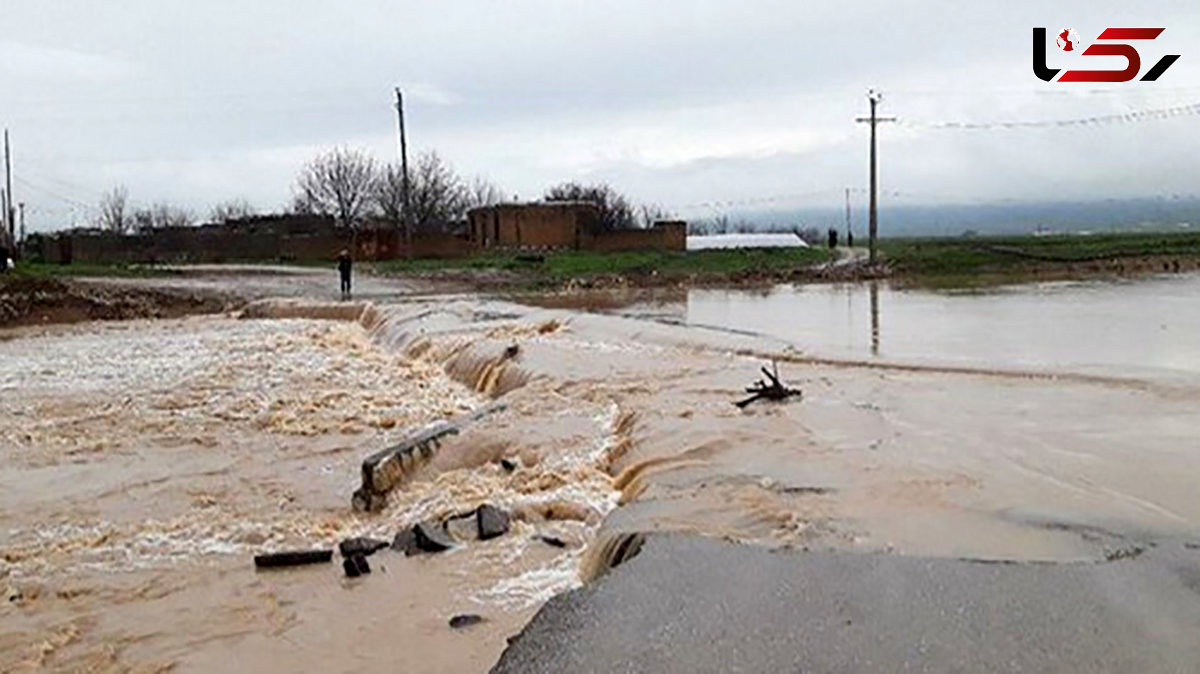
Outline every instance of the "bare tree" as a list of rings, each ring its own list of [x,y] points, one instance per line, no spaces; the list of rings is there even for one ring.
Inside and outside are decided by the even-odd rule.
[[[123,234],[128,232],[132,224],[128,212],[128,191],[126,187],[118,185],[102,196],[99,206],[99,212],[98,225],[103,229],[119,234]]]
[[[226,223],[237,220],[252,217],[257,214],[256,209],[245,199],[238,198],[216,204],[210,211],[209,220],[215,223]]]
[[[498,186],[485,178],[477,175],[466,188],[464,200],[464,211],[498,204],[504,201],[504,194]]]
[[[336,148],[316,157],[303,167],[297,181],[294,208],[298,213],[312,213],[333,216],[338,225],[344,227],[356,227],[367,214],[372,190],[377,183],[377,165],[375,160],[363,151],[349,148]]]
[[[380,217],[398,227],[403,223],[404,196],[403,191],[403,174],[400,166],[389,164],[382,168],[372,188],[370,201]]]
[[[168,204],[164,202],[159,202],[148,208],[140,208],[133,211],[129,219],[133,230],[140,232],[146,232],[159,229],[191,226],[194,222],[194,215],[186,209]]]
[[[462,180],[436,152],[425,152],[418,157],[410,181],[410,195],[411,221],[415,231],[445,231],[465,214],[466,192]]]
[[[465,220],[467,212],[473,208],[495,204],[503,200],[503,193],[495,184],[479,176],[468,182],[460,176],[435,151],[420,154],[410,172],[410,199],[411,219],[414,231],[445,231],[458,222]],[[382,218],[397,225],[403,222],[404,197],[402,169],[398,166],[390,164],[383,167],[373,188],[371,202]]]
[[[605,230],[629,229],[637,227],[637,221],[634,210],[627,198],[608,185],[603,183],[588,185],[572,182],[566,182],[547,189],[544,197],[546,201],[571,201],[588,202],[594,204],[600,211],[600,227]]]

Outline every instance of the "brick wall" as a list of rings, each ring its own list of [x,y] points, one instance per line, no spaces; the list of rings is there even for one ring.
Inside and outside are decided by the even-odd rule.
[[[660,222],[648,229],[617,230],[597,233],[581,238],[581,249],[605,252],[644,250],[665,250],[682,251],[686,250],[686,223],[678,222]]]
[[[307,216],[292,218],[278,216],[236,222],[229,225],[162,229],[149,234],[121,235],[96,231],[67,232],[53,236],[32,236],[26,253],[33,259],[64,263],[217,263],[241,260],[270,260],[297,261],[334,259],[342,249],[350,249],[357,260],[381,260],[403,258],[407,253],[402,231],[387,224],[372,225],[353,233],[334,227],[331,220]],[[651,229],[591,233],[598,215],[593,205],[547,204],[530,206],[507,205],[472,211],[467,236],[438,233],[415,233],[413,237],[413,258],[450,258],[467,256],[486,248],[547,249],[580,249],[611,251],[648,249],[686,250],[686,224],[677,222],[658,223]]]

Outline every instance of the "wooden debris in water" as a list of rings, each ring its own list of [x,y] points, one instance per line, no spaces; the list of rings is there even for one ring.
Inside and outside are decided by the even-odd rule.
[[[772,363],[773,370],[768,370],[765,366],[760,369],[769,381],[769,384],[760,379],[752,386],[748,387],[744,390],[752,396],[734,403],[738,408],[743,408],[756,401],[762,399],[778,401],[783,401],[793,397],[799,397],[803,395],[801,389],[792,389],[782,384],[779,378],[777,363]]]

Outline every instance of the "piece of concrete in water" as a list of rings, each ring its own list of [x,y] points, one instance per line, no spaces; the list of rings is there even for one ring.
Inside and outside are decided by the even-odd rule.
[[[510,530],[510,518],[507,512],[488,504],[479,507],[475,513],[478,539],[486,541],[504,535]]]
[[[371,573],[370,567],[364,555],[354,555],[343,559],[343,566],[345,575],[352,578]]]
[[[401,552],[408,556],[419,554],[421,551],[417,544],[415,532],[412,528],[407,528],[397,533],[391,545],[392,550],[396,552]]]
[[[340,554],[344,557],[351,557],[358,555],[369,556],[380,550],[389,546],[387,541],[363,537],[354,537],[343,540],[339,544],[339,548]]]
[[[362,477],[361,485],[352,498],[352,505],[357,511],[377,512],[385,506],[387,494],[398,486],[420,466],[432,456],[441,439],[458,433],[459,429],[456,425],[443,421],[409,438],[403,442],[376,453],[365,459],[361,467]]]
[[[417,548],[422,552],[433,553],[441,552],[454,547],[455,543],[440,524],[432,522],[423,522],[413,527],[413,532]]]
[[[257,568],[278,568],[298,566],[331,562],[333,554],[333,550],[310,550],[308,551],[289,551],[256,555],[254,559]]]
[[[476,614],[460,614],[451,618],[449,622],[449,626],[454,629],[464,629],[485,622],[485,618]]]
[[[422,465],[430,459],[444,438],[458,434],[465,425],[487,415],[505,409],[504,405],[497,403],[450,421],[440,421],[411,436],[400,443],[371,455],[361,465],[361,484],[352,497],[352,507],[361,512],[378,512],[386,506],[388,493],[402,484]]]

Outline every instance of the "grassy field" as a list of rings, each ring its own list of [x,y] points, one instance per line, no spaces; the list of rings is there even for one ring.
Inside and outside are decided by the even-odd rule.
[[[810,266],[830,259],[830,253],[822,249],[759,249],[755,250],[718,250],[683,252],[645,251],[604,253],[585,251],[567,251],[538,255],[502,254],[492,253],[454,260],[419,259],[410,261],[398,260],[376,263],[372,267],[376,272],[398,274],[452,270],[465,271],[505,271],[535,281],[557,282],[572,278],[584,278],[605,275],[637,276],[654,275],[667,278],[737,276],[746,274],[780,272]]]
[[[1087,235],[983,237],[957,238],[905,238],[880,240],[880,254],[900,276],[952,285],[995,282],[1018,279],[1035,271],[1066,271],[1093,263],[1131,261],[1174,257],[1194,260],[1200,258],[1200,232],[1181,233],[1122,233]]]
[[[15,269],[9,273],[9,278],[32,278],[36,279],[47,278],[92,277],[147,277],[164,275],[165,272],[146,265],[108,264],[78,263],[67,265],[22,261],[17,264]]]

